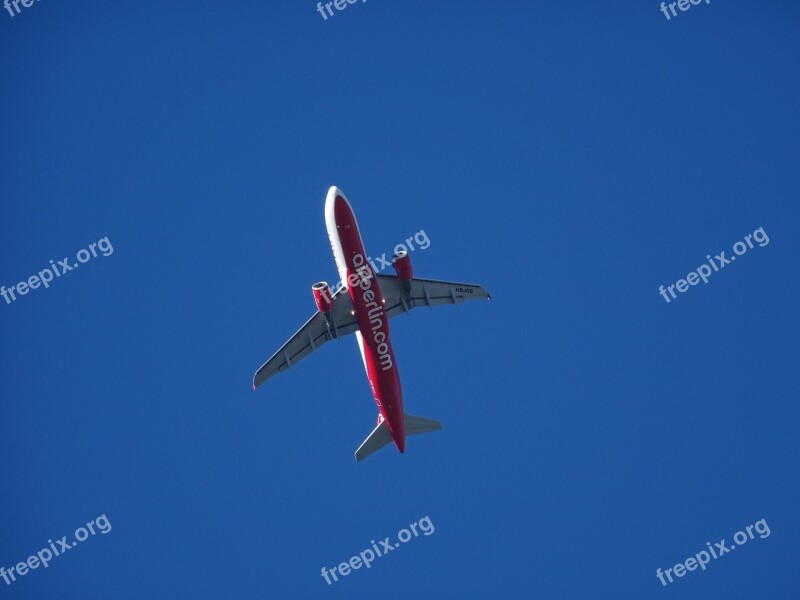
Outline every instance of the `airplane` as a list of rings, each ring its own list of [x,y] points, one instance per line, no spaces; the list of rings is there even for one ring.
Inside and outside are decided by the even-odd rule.
[[[392,262],[396,275],[382,275],[375,272],[366,253],[353,209],[343,192],[335,185],[328,190],[325,206],[325,217],[328,235],[342,284],[333,292],[325,281],[312,284],[312,293],[318,310],[254,375],[253,390],[275,375],[288,369],[328,341],[354,333],[361,353],[370,387],[379,412],[376,426],[355,453],[357,463],[393,441],[400,454],[405,452],[405,436],[441,430],[440,421],[404,413],[399,374],[389,335],[388,319],[421,306],[433,307],[476,299],[491,299],[482,285],[418,278],[414,277],[409,256],[405,251],[395,252]]]

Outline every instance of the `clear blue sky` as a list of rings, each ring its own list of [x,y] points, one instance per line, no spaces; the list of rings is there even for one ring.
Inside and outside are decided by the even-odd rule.
[[[797,598],[798,511],[798,205],[800,9],[796,2],[711,1],[666,20],[655,0],[610,2],[367,1],[323,20],[312,2],[117,2],[40,0],[14,17],[0,11],[0,284],[10,287],[107,236],[115,249],[8,304],[1,300],[2,366],[0,566],[8,568],[103,513],[113,526],[8,586],[0,579],[0,598],[636,598]],[[334,183],[348,193],[370,253],[379,254],[421,229],[432,245],[411,255],[417,276],[481,282],[492,292],[493,301],[417,312],[390,322],[407,412],[443,420],[443,432],[410,439],[405,456],[389,448],[356,465],[352,454],[374,425],[377,414],[353,338],[329,346],[252,393],[252,373],[314,310],[310,284],[337,278],[322,215],[325,192]],[[328,587],[320,573],[428,514],[436,529]],[[656,574],[764,517],[772,535],[754,540],[663,588]],[[761,226],[770,239],[669,303],[657,293]]]

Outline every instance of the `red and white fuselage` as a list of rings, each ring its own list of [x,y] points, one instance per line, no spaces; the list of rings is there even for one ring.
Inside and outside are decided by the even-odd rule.
[[[373,395],[379,411],[378,423],[355,452],[355,461],[360,461],[393,442],[400,452],[405,452],[405,437],[442,430],[441,421],[404,413],[399,374],[389,335],[388,319],[419,307],[433,307],[457,304],[468,300],[489,299],[488,291],[479,284],[415,277],[409,257],[403,244],[398,244],[391,261],[396,275],[377,275],[377,269],[366,254],[352,207],[341,190],[334,186],[329,189],[326,199],[325,216],[328,234],[343,287],[331,295],[327,282],[322,281],[312,284],[311,289],[317,311],[253,374],[253,390],[276,374],[287,370],[328,341],[355,333]]]
[[[346,287],[353,304],[359,330],[356,335],[373,395],[381,416],[388,426],[394,443],[400,452],[404,452],[405,442],[404,418],[401,388],[397,366],[390,340],[388,318],[384,310],[384,302],[377,279],[366,254],[353,210],[343,192],[336,187],[331,187],[326,198],[325,215],[328,235],[341,280]]]

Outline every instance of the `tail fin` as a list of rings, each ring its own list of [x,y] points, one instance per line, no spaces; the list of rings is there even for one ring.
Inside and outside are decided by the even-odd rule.
[[[392,441],[391,433],[386,421],[382,420],[355,452],[356,461],[359,462],[365,458],[388,444]],[[421,417],[408,414],[404,414],[405,435],[415,435],[440,430],[442,429],[440,421]]]

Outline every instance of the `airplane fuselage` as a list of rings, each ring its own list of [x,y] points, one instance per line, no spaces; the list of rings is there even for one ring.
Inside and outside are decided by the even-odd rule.
[[[372,393],[381,415],[388,425],[393,441],[400,452],[404,452],[405,436],[401,389],[398,371],[390,340],[388,318],[384,310],[384,302],[375,273],[370,264],[364,248],[359,229],[351,206],[342,192],[334,187],[327,196],[325,210],[327,230],[341,280],[346,287],[353,304],[359,330],[356,334]]]

